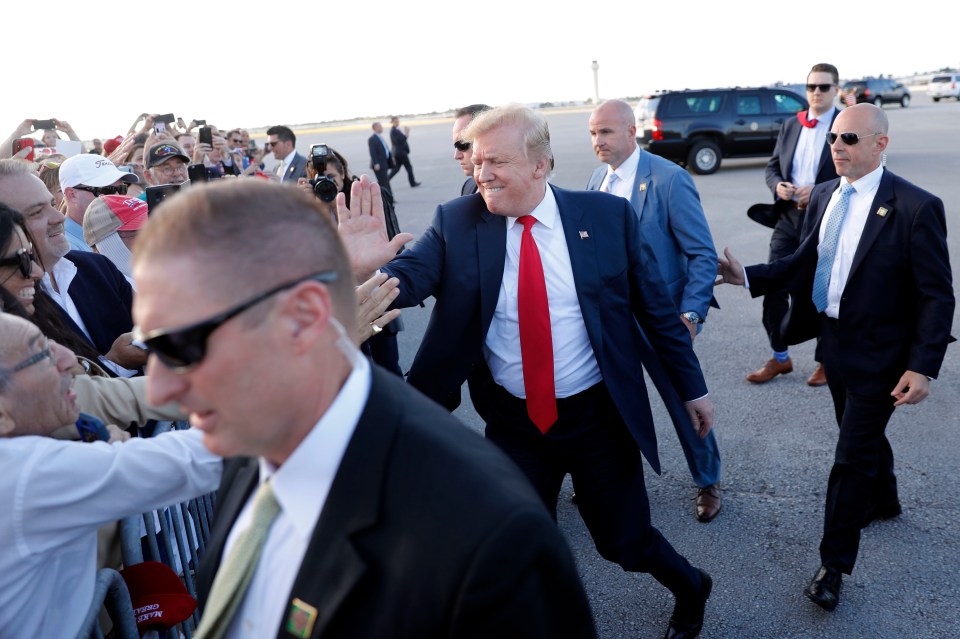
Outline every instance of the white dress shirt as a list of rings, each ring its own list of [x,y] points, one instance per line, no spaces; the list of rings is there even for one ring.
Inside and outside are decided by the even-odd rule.
[[[281,467],[277,468],[265,460],[260,459],[260,482],[271,480],[273,491],[281,509],[270,529],[249,586],[225,636],[231,639],[243,638],[256,639],[274,636],[287,610],[288,598],[332,484],[370,393],[371,371],[365,358],[356,356],[353,360],[354,368],[331,405],[306,437]],[[254,491],[236,520],[227,538],[222,556],[224,562],[240,534],[250,526]]]
[[[530,214],[538,220],[532,229],[543,267],[549,306],[554,360],[555,396],[561,398],[577,394],[600,382],[602,378],[584,323],[577,295],[569,253],[557,204],[552,190],[547,186],[543,200]],[[525,398],[519,330],[518,296],[519,258],[523,226],[516,223],[516,218],[508,217],[504,271],[494,316],[485,340],[484,355],[494,380],[517,398]]]
[[[636,146],[633,152],[620,166],[615,169],[607,164],[607,173],[602,182],[600,188],[601,191],[606,191],[625,199],[630,200],[634,191],[634,185],[639,159],[640,149]],[[619,178],[608,191],[607,190],[610,177],[614,172]],[[641,212],[637,212],[638,220]]]
[[[92,602],[95,582],[98,526],[214,491],[220,480],[222,462],[203,447],[201,431],[188,430],[169,433],[146,439],[135,438],[119,444],[70,442],[32,435],[0,440],[0,549],[0,637],[32,638],[75,637]]]
[[[825,114],[817,118],[817,124],[811,128],[801,126],[801,130],[793,157],[790,179],[795,186],[808,186],[816,183],[816,175],[822,154],[825,148],[826,136],[829,131],[835,107]],[[808,119],[813,114],[808,112]]]
[[[840,234],[832,268],[828,289],[827,306],[824,312],[830,317],[838,319],[841,296],[846,284],[857,248],[883,173],[882,166],[850,184],[855,190],[850,195],[847,212],[840,230]],[[833,209],[840,196],[839,186],[833,193],[825,211],[819,232],[819,239],[821,243]]]

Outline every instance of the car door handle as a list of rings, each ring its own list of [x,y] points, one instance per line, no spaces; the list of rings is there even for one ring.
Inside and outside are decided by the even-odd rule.
[[[746,121],[742,119],[735,121],[735,124],[739,125],[743,125],[746,124]]]

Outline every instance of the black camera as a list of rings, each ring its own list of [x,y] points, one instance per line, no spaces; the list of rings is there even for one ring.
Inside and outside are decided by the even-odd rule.
[[[330,154],[328,147],[324,144],[315,144],[310,146],[310,154],[309,156],[314,169],[318,175],[325,172],[327,159]]]
[[[322,175],[318,175],[318,177],[308,182],[313,188],[314,195],[324,202],[332,202],[336,199],[339,189],[333,177]]]

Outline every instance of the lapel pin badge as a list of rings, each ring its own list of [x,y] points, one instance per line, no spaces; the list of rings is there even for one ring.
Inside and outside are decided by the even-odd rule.
[[[581,240],[590,238],[589,237],[588,231],[582,230],[580,231],[579,232],[579,236]]]
[[[285,627],[286,631],[292,635],[301,639],[309,637],[313,630],[314,625],[318,615],[317,609],[298,598],[294,598],[292,602],[288,618]]]
[[[876,214],[881,217],[885,217],[888,212],[888,209],[884,207],[880,207],[877,211]]]
[[[639,185],[639,191],[643,192],[644,191],[647,189],[647,183],[644,182]]]

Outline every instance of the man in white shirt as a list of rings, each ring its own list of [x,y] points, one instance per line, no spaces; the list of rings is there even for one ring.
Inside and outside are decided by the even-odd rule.
[[[0,465],[4,470],[0,483],[0,544],[0,638],[39,637],[75,637],[93,599],[97,550],[97,527],[118,519],[199,496],[216,488],[223,463],[203,447],[198,432],[188,431],[166,434],[150,439],[133,439],[121,444],[67,442],[46,437],[53,431],[78,419],[70,370],[78,364],[71,351],[46,339],[32,323],[0,312]]]
[[[134,275],[138,291],[133,314],[150,353],[147,397],[153,402],[178,402],[211,451],[227,456],[217,518],[197,582],[202,615],[199,638],[294,636],[401,639],[440,636],[595,636],[589,609],[569,550],[530,486],[508,458],[393,375],[367,363],[344,326],[355,332],[357,307],[350,266],[336,229],[330,225],[315,198],[256,179],[193,187],[165,205],[165,213],[145,227],[134,252]]]

